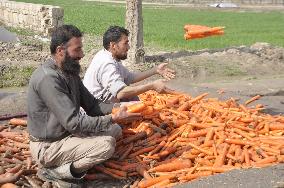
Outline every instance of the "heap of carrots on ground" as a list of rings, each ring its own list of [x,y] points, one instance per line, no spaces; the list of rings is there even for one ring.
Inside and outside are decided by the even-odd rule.
[[[129,111],[134,112],[141,112],[143,115],[143,120],[134,122],[129,125],[123,125],[123,138],[118,140],[115,154],[113,159],[107,161],[102,165],[94,167],[95,170],[103,172],[119,179],[123,179],[138,174],[144,178],[134,182],[133,187],[145,188],[148,187],[170,187],[175,185],[193,180],[197,178],[240,168],[263,167],[284,161],[284,153],[284,117],[279,115],[275,116],[261,113],[263,106],[259,104],[252,107],[248,107],[250,103],[260,98],[259,94],[244,103],[246,104],[238,104],[234,98],[224,101],[220,101],[215,98],[206,98],[207,93],[194,97],[184,94],[158,94],[152,91],[139,95],[143,103],[133,105],[129,107]],[[90,174],[85,178],[90,178],[95,177],[95,174]]]
[[[31,155],[29,149],[29,143],[28,134],[25,130],[19,129],[15,130],[11,127],[15,126],[25,128],[27,124],[26,120],[14,118],[9,121],[10,126],[6,125],[0,125],[0,155],[1,153],[0,160],[0,184],[1,188],[11,188],[18,187],[14,183],[18,181],[19,186],[26,184],[33,186],[37,185],[36,181],[34,178],[37,171],[37,167],[32,160]]]
[[[258,95],[245,102],[245,104],[239,104],[235,99],[231,98],[225,101],[220,101],[215,98],[208,98],[206,93],[193,97],[183,93],[165,94],[158,94],[152,90],[139,96],[142,102],[127,107],[129,112],[139,112],[143,115],[143,119],[129,124],[122,122],[123,136],[118,142],[114,156],[100,165],[94,166],[85,177],[86,180],[98,179],[98,171],[119,179],[126,179],[133,176],[139,177],[131,186],[142,188],[151,187],[171,187],[175,185],[193,180],[197,178],[241,168],[264,167],[284,161],[284,117],[279,115],[275,116],[261,113],[263,106],[259,104],[253,106],[250,104],[261,97]],[[0,176],[0,180],[18,172],[22,175],[24,171],[35,169],[30,162],[30,155],[27,148],[27,133],[25,132],[20,135],[9,136],[9,130],[5,129],[0,134],[1,139],[0,152],[11,151],[15,154],[6,160],[1,159],[1,165],[6,169]],[[13,151],[12,145],[5,144],[7,140],[15,143],[17,151]],[[21,167],[16,167],[13,162],[14,158],[21,161]],[[18,141],[15,137],[23,139]]]
[[[185,40],[189,40],[193,39],[202,38],[214,35],[222,35],[224,34],[224,30],[222,30],[226,27],[210,27],[199,25],[192,25],[188,24],[184,26],[185,33],[184,36]]]

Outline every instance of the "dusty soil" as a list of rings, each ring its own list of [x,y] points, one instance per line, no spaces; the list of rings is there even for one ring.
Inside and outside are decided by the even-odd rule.
[[[241,46],[224,49],[193,51],[164,52],[154,51],[151,49],[146,49],[145,64],[132,66],[137,70],[144,70],[152,66],[161,62],[168,61],[170,67],[176,70],[176,79],[169,82],[169,86],[177,90],[187,92],[192,95],[195,96],[203,92],[209,92],[211,97],[217,97],[221,100],[226,99],[231,97],[238,98],[240,103],[257,94],[263,95],[257,103],[264,104],[266,108],[265,112],[272,114],[284,114],[284,48],[273,46],[266,43],[257,43],[251,46]],[[0,43],[0,88],[0,116],[6,114],[14,114],[26,111],[26,87],[9,88],[6,86],[26,86],[32,71],[49,56],[48,43],[45,43],[33,36],[19,36],[21,42],[17,43]],[[180,187],[249,187],[253,188],[258,187],[284,187],[283,182],[283,165],[276,166],[262,169],[238,170],[202,179],[186,184]],[[85,69],[93,56],[101,47],[100,43],[101,38],[86,36],[84,43],[86,46],[86,56],[82,59],[83,75]],[[127,182],[100,182],[94,187],[123,187]],[[221,95],[216,92],[221,89],[226,91]]]

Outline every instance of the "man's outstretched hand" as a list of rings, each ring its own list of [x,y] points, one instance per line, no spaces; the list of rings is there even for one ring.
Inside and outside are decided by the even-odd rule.
[[[165,79],[170,80],[174,78],[175,76],[175,71],[169,68],[167,68],[167,64],[169,63],[161,63],[163,64],[159,64],[156,68],[157,73],[164,77]]]
[[[160,79],[156,80],[153,82],[152,83],[153,90],[157,91],[159,93],[167,93],[171,94],[175,92],[175,90],[173,90],[166,86],[167,82],[167,80],[165,79]]]

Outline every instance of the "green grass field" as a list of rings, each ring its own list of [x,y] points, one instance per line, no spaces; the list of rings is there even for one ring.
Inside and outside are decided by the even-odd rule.
[[[143,6],[143,16],[144,38],[145,46],[155,47],[166,50],[194,50],[208,48],[221,48],[233,46],[250,45],[256,42],[265,42],[284,47],[284,13],[279,11],[277,12],[259,12],[237,11],[230,11],[218,9],[209,9],[203,10],[184,8],[174,8]],[[102,35],[105,30],[111,25],[117,25],[124,26],[125,20],[125,5],[93,2],[74,0],[21,0],[19,1],[55,5],[60,6],[64,8],[64,22],[67,24],[73,24],[79,27],[83,32],[94,35]],[[185,41],[183,37],[184,33],[183,26],[186,24],[197,24],[209,26],[225,26],[225,35],[205,38],[195,40]]]

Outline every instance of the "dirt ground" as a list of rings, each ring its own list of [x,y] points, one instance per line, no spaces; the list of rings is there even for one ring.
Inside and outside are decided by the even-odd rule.
[[[169,87],[181,91],[186,92],[194,96],[204,92],[210,93],[209,97],[217,97],[222,100],[232,97],[239,99],[240,103],[255,95],[259,94],[263,97],[256,102],[263,104],[266,108],[263,112],[273,114],[284,114],[284,48],[273,46],[266,43],[257,43],[251,46],[242,46],[223,49],[192,51],[164,52],[154,51],[151,49],[146,49],[146,63],[142,65],[136,65],[134,69],[144,70],[152,66],[161,62],[169,62],[169,66],[176,70],[176,78],[168,83]],[[49,56],[48,48],[48,44],[41,41],[33,36],[19,36],[21,42],[17,43],[0,43],[0,79],[2,83],[0,91],[0,116],[6,114],[14,114],[26,112],[26,87],[7,88],[6,85],[13,85],[14,82],[23,82],[23,85],[28,82],[29,76],[25,73],[36,67]],[[235,170],[228,173],[212,176],[188,183],[179,187],[233,187],[248,187],[253,188],[257,187],[261,188],[272,187],[284,187],[283,165],[260,169],[240,170]],[[89,46],[91,40],[93,44],[99,44],[100,38],[94,38],[90,36],[86,36],[84,43],[89,49],[81,63],[83,68],[82,76],[88,64],[96,51],[100,50],[100,45],[94,46]],[[96,187],[121,187],[125,186],[126,182],[101,182],[93,186]],[[23,70],[21,74],[15,75],[10,74],[15,68]],[[224,90],[223,94],[218,94],[219,89]]]

